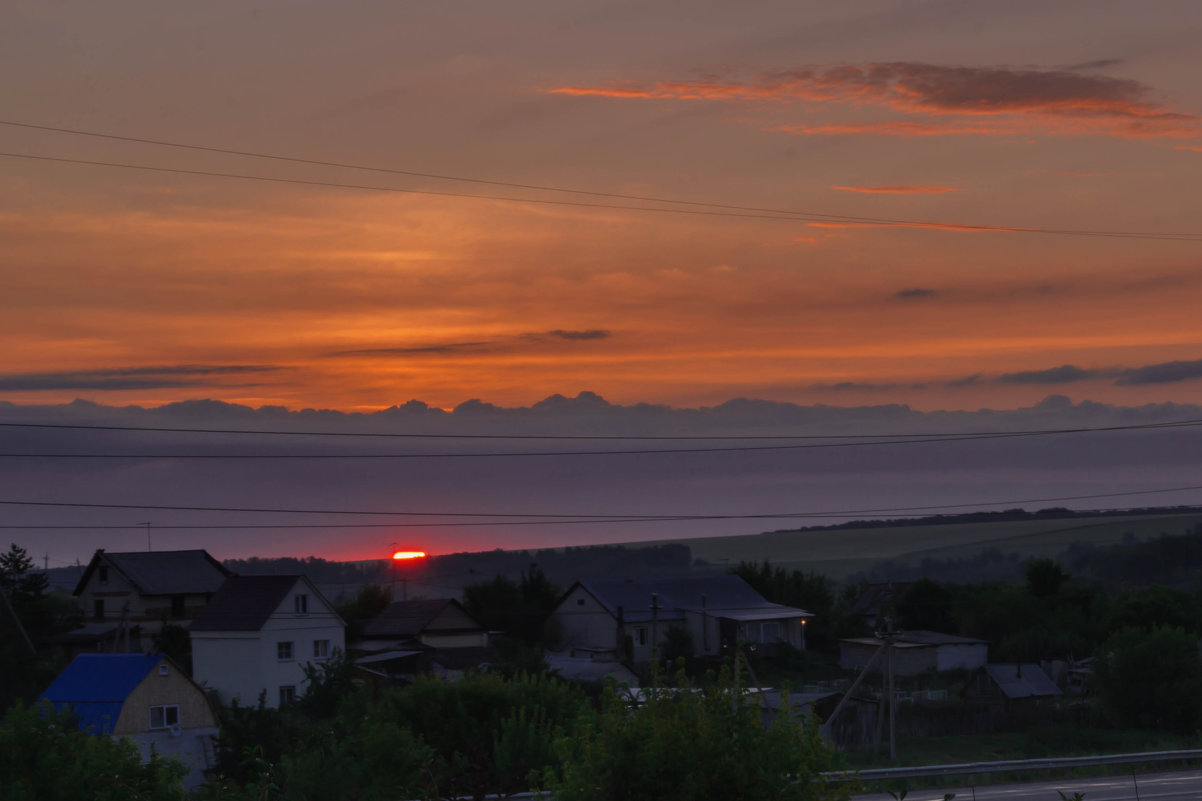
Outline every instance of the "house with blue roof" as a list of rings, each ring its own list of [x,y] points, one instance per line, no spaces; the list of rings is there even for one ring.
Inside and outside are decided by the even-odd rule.
[[[67,710],[74,714],[81,728],[98,736],[127,737],[137,745],[145,760],[152,752],[178,759],[188,765],[191,771],[185,784],[196,786],[203,782],[205,770],[211,767],[212,742],[218,732],[218,722],[204,691],[165,654],[80,654],[37,699],[49,703],[57,710]]]

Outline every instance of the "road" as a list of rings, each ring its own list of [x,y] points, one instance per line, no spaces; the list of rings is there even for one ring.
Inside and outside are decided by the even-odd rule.
[[[952,786],[909,791],[905,801],[942,801],[947,793],[955,793],[955,801],[1052,801],[1060,801],[1060,790],[1070,799],[1076,791],[1083,793],[1085,801],[1195,801],[1202,798],[1202,769],[1137,775],[1134,780],[1130,774],[1105,777],[1057,779],[1053,781],[985,786],[973,788]],[[893,801],[893,797],[887,793],[870,793],[853,796],[854,801]]]

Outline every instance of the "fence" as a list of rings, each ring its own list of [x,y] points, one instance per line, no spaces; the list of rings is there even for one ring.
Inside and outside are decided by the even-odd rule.
[[[1202,760],[1202,749],[1182,750],[1076,757],[968,763],[830,772],[820,775],[828,781],[856,781],[868,783],[896,779],[923,778],[937,778],[959,775],[976,775],[996,773],[1021,773],[1048,770],[1070,770],[1074,768],[1129,764],[1159,764],[1180,762],[1184,765],[1194,760]]]

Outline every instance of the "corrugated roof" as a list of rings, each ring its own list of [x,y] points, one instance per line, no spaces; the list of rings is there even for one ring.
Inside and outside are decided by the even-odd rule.
[[[162,654],[149,655],[135,654],[81,654],[64,670],[38,699],[48,701],[57,709],[70,709],[79,717],[81,728],[92,728],[98,733],[110,733],[118,718],[125,699],[163,658]]]
[[[1036,697],[1059,696],[1063,693],[1038,665],[1030,663],[1020,664],[988,664],[983,668],[1006,697],[1010,699],[1018,699]]]
[[[915,630],[901,632],[896,638],[900,641],[917,644],[938,645],[973,644],[987,644],[986,640],[965,637],[927,630]]]
[[[413,638],[425,631],[432,621],[449,606],[457,607],[460,612],[475,621],[456,599],[421,599],[394,602],[385,607],[379,614],[364,624],[363,633],[365,637]],[[476,623],[477,628],[482,631],[484,627]]]
[[[772,619],[813,615],[805,610],[770,603],[736,574],[660,579],[616,580],[581,580],[580,585],[597,598],[616,618],[618,606],[622,607],[625,621],[637,622],[651,620],[651,597],[654,592],[660,607],[658,619],[666,620],[682,618],[685,611],[700,612],[703,606],[708,614],[718,617],[729,617],[737,619]]]
[[[191,631],[259,631],[298,581],[302,581],[303,577],[296,575],[268,576],[235,576],[228,578],[212,598],[196,615],[189,627]]]
[[[987,645],[988,641],[972,638],[964,637],[926,630],[898,632],[894,636],[894,643],[899,648],[936,647],[943,645]],[[873,637],[856,637],[852,638],[841,638],[840,642],[870,645],[879,645],[883,642],[883,638]]]
[[[106,563],[127,577],[141,595],[214,594],[232,573],[204,550],[181,550],[176,551],[123,552],[117,553],[97,552],[76,587],[75,594],[80,594],[84,586],[99,564]]]

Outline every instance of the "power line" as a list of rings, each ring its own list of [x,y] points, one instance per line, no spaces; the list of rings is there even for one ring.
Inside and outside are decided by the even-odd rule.
[[[1036,234],[1049,235],[1194,242],[1202,240],[1202,234],[1111,231],[1036,227],[1018,227],[885,218],[856,217],[784,210],[750,211],[755,207],[742,207],[686,201],[662,200],[658,202],[695,206],[711,206],[715,208],[670,208],[493,195],[389,187],[178,168],[6,152],[0,152],[2,157],[91,166],[97,166],[184,175],[214,177],[308,186],[485,200],[546,205],[784,221],[838,222],[886,227],[904,227],[946,230]],[[746,212],[730,210],[737,208],[748,208]]]
[[[688,200],[655,196],[597,191],[547,185],[495,180],[307,158],[186,143],[6,120],[0,120],[0,125],[102,139],[284,162],[483,185],[623,200],[688,206],[729,211],[753,212],[761,214],[784,215],[834,222],[855,222],[878,225],[951,227],[956,229],[991,231],[1182,239],[1190,241],[1200,237],[1193,234],[1162,234],[1147,232],[1086,231],[1064,229],[1016,228],[1000,226],[949,224],[939,222],[846,215]]]
[[[88,453],[0,452],[0,458],[29,459],[100,459],[111,460],[134,459],[241,460],[292,460],[299,459],[318,460],[351,459],[382,460],[536,457],[550,458],[557,457],[617,456],[778,451],[875,447],[1033,437],[1054,434],[1086,433],[1086,431],[1066,430],[1059,431],[1033,432],[1010,432],[972,435],[926,436],[920,438],[846,442],[816,442],[797,444],[626,449],[553,451],[525,451],[394,453],[156,453]],[[1180,425],[1156,427],[1185,427]]]
[[[136,432],[290,436],[377,438],[448,439],[513,440],[691,441],[818,440],[917,438],[948,437],[954,434],[920,432],[861,434],[685,435],[501,434],[397,432],[349,432],[264,429],[260,430],[238,429],[161,427],[117,425],[11,422],[0,422],[0,428],[25,428]],[[1087,427],[1065,427],[1049,429],[989,430],[968,431],[955,433],[957,437],[1015,435],[1030,436],[1202,426],[1202,417],[1175,421]]]
[[[979,501],[948,504],[833,510],[814,512],[787,512],[732,514],[603,515],[531,513],[480,513],[347,510],[283,509],[58,502],[1,500],[0,504],[76,508],[93,508],[260,513],[372,515],[461,517],[523,517],[540,519],[526,520],[447,522],[421,523],[420,527],[452,527],[522,525],[566,525],[577,524],[679,522],[719,520],[796,519],[844,518],[854,516],[893,516],[902,517],[929,516],[942,510],[1115,498],[1202,490],[1202,485],[1185,486],[1049,497]],[[195,524],[155,525],[156,529],[279,529],[386,528],[407,524],[400,522],[389,523],[255,524]],[[128,529],[131,525],[3,525],[0,529]],[[1123,511],[1122,507],[1091,511]]]
[[[477,178],[340,162],[191,144],[42,125],[0,119],[0,125],[90,137],[213,153],[310,165],[476,184],[539,191],[573,194],[613,199],[683,205],[734,211],[749,211],[777,214],[805,214],[834,221],[868,221],[870,218],[862,218],[782,210],[732,204],[725,204],[641,195],[607,192]]]
[[[413,189],[290,178],[153,166],[116,162],[0,152],[0,156],[15,158],[81,165],[118,168],[184,175],[226,178],[319,187],[471,199],[477,199],[545,205],[637,211],[647,211],[677,214],[796,221],[804,218],[781,213],[759,213],[679,208],[661,208],[580,201],[559,200]],[[1137,238],[1167,238],[1162,235],[1148,234]],[[1180,235],[1185,239],[1194,235]]]

